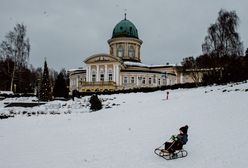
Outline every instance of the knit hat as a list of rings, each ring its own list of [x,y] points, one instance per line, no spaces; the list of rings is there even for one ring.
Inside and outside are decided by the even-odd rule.
[[[186,126],[180,128],[179,130],[181,131],[185,134],[187,134],[188,129],[188,125],[184,125]]]

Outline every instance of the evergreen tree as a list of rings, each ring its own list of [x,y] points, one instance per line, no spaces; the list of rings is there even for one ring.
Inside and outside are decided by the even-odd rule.
[[[61,71],[57,77],[53,90],[53,96],[56,97],[61,97],[68,98],[68,91],[65,78],[63,71]]]
[[[49,73],[46,60],[45,59],[44,66],[44,67],[42,79],[40,87],[39,98],[42,101],[47,101],[51,100],[51,89],[49,77]]]

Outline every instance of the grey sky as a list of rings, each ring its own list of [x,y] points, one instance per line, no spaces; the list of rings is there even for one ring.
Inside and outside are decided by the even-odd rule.
[[[31,48],[30,63],[36,67],[43,66],[45,56],[48,62],[48,66],[58,71],[62,68],[70,69],[84,66],[83,61],[88,56],[99,53],[109,53],[107,40],[111,38],[112,32],[115,25],[124,18],[124,10],[127,9],[127,18],[134,23],[138,30],[139,36],[143,43],[141,50],[141,55],[142,63],[149,64],[160,64],[168,62],[173,63],[180,63],[184,57],[191,56],[197,56],[201,54],[201,45],[207,32],[209,25],[215,21],[221,8],[228,10],[235,10],[240,19],[240,25],[238,31],[244,44],[245,50],[248,46],[248,12],[247,8],[248,4],[248,0],[124,0],[25,0],[0,0],[0,41],[4,40],[4,36],[8,31],[12,30],[16,23],[24,23],[27,27],[27,35],[30,39],[31,43]]]

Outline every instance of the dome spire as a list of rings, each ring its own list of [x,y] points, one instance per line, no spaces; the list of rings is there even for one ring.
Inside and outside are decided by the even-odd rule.
[[[127,10],[128,9],[124,9],[125,13],[124,14],[124,20],[126,20],[126,18],[127,12],[126,14]]]

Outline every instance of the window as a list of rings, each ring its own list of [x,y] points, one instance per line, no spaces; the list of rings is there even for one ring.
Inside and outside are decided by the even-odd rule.
[[[96,74],[92,74],[92,82],[96,82]]]
[[[153,83],[156,83],[156,76],[154,74],[153,79]]]
[[[153,83],[152,82],[152,79],[150,77],[149,79],[149,84]]]
[[[119,57],[123,57],[124,55],[124,48],[120,45],[117,50],[117,56]]]
[[[158,79],[158,85],[160,85],[160,79]]]
[[[144,76],[142,82],[144,84],[146,84],[146,80]]]
[[[127,84],[128,82],[128,77],[125,76],[124,79],[124,84]]]
[[[131,82],[132,84],[136,81],[134,81],[134,77],[131,77]]]
[[[112,73],[108,74],[109,76],[108,77],[109,81],[112,81],[113,80]]]
[[[166,85],[166,79],[163,79],[163,85]]]
[[[96,71],[94,70],[92,70],[92,82],[96,82]]]
[[[108,81],[112,81],[113,79],[113,73],[112,69],[108,69]]]
[[[104,81],[104,74],[100,74],[100,81]]]
[[[132,58],[135,56],[135,51],[133,46],[129,46],[128,51],[128,56]]]
[[[70,80],[70,86],[74,85],[74,80]]]

